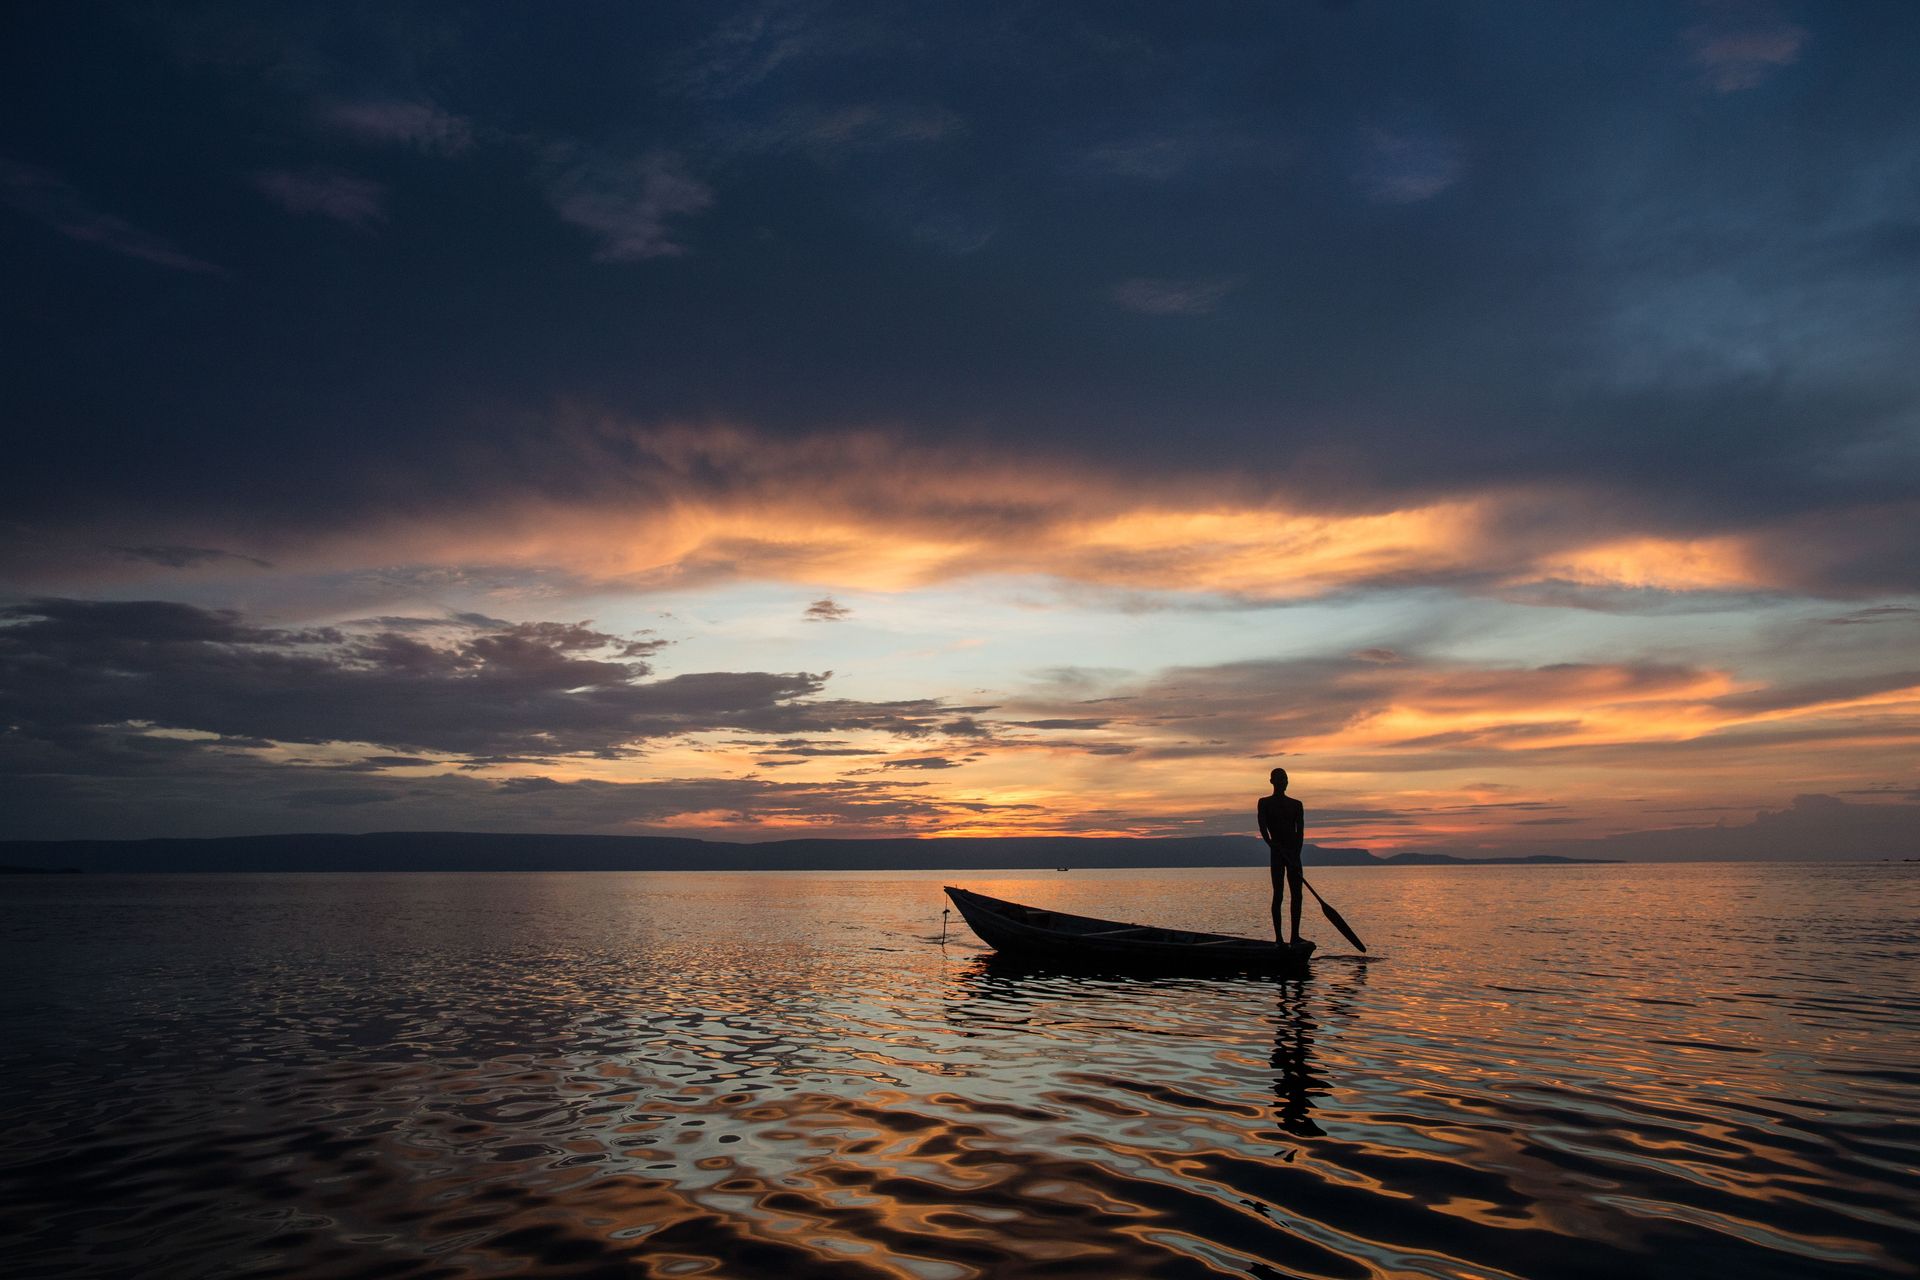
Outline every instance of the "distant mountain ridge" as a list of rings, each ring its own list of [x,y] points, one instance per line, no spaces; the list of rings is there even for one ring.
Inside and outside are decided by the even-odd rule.
[[[841,839],[814,837],[746,844],[679,837],[516,833],[388,832],[361,834],[308,834],[116,841],[0,841],[0,865],[105,872],[783,870],[1043,869],[1266,865],[1265,844],[1253,837],[1215,836],[1164,838],[1080,837],[993,837]],[[1307,866],[1360,866],[1573,863],[1595,860],[1548,856],[1472,859],[1443,854],[1404,853],[1380,858],[1363,849],[1306,845],[1303,860]]]

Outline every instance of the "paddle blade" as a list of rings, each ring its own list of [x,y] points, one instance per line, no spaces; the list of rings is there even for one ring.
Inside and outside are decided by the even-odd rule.
[[[1326,918],[1353,946],[1363,953],[1367,952],[1367,947],[1337,911],[1327,903],[1309,884],[1308,887]]]
[[[1356,948],[1364,954],[1368,948],[1334,908],[1321,900],[1320,905],[1327,920]]]

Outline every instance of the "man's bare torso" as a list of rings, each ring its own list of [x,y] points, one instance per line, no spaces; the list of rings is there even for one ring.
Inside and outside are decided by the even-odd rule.
[[[1276,854],[1297,859],[1302,846],[1304,831],[1304,809],[1300,801],[1284,794],[1261,797],[1256,807],[1261,834]]]

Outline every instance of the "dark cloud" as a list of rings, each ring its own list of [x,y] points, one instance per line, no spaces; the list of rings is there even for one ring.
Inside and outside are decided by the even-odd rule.
[[[1750,591],[1683,590],[1580,583],[1549,577],[1535,581],[1494,586],[1488,593],[1505,602],[1543,608],[1575,609],[1597,613],[1652,616],[1723,612],[1762,603],[1770,593]]]
[[[773,743],[749,741],[741,745],[762,747],[780,755],[800,757],[850,757],[883,754],[875,749],[848,746],[830,742],[811,742],[805,739],[785,739]]]
[[[109,546],[105,549],[128,559],[173,568],[190,568],[230,561],[248,564],[261,569],[270,569],[274,567],[270,562],[251,556],[219,549],[176,545],[159,546]]]
[[[1402,660],[1401,655],[1393,649],[1384,647],[1370,647],[1353,651],[1350,656],[1355,659],[1365,662],[1387,664],[1396,663]]]
[[[1226,754],[1219,746],[1200,742],[1169,742],[1166,731],[1173,729],[1187,737],[1201,736],[1237,744],[1241,750],[1261,749],[1272,741],[1330,733],[1384,706],[1401,681],[1378,678],[1383,668],[1350,660],[1311,659],[1295,661],[1245,662],[1206,667],[1174,668],[1126,686],[1129,701],[1102,709],[1112,710],[1109,727],[1120,734],[1151,732],[1151,739],[1137,744],[1155,756]]]
[[[328,768],[259,760],[251,755],[189,747],[195,767],[151,759],[83,769],[37,746],[25,757],[8,735],[0,734],[0,809],[7,838],[139,838],[170,835],[229,835],[289,830],[485,830],[625,833],[655,829],[674,834],[717,834],[729,838],[810,830],[842,835],[898,835],[938,831],[957,815],[1033,813],[1031,804],[949,803],[926,793],[922,782],[882,777],[821,782],[785,782],[762,778],[656,778],[634,782],[566,781],[538,775],[493,781],[458,772],[399,779],[371,777],[345,788]]]
[[[803,616],[808,621],[836,621],[849,617],[853,611],[849,608],[838,604],[829,597],[814,601],[805,610]]]
[[[452,628],[457,629],[500,631],[510,630],[515,624],[509,621],[471,612],[454,612],[443,616],[429,617],[401,615],[382,615],[353,619],[341,624],[342,628],[407,633],[427,632]]]
[[[392,802],[401,798],[397,791],[375,788],[317,788],[287,793],[284,802],[289,808],[298,809],[321,807],[354,807]]]
[[[503,793],[513,795],[563,791],[567,790],[567,784],[546,776],[527,776],[506,779],[498,784],[498,790]]]
[[[1901,553],[1914,520],[1912,294],[1920,282],[1909,149],[1920,103],[1901,93],[1917,17],[1896,5],[1790,22],[1764,7],[1724,5],[1689,13],[1646,2],[1595,28],[1547,6],[1516,14],[1433,6],[1372,20],[1355,11],[1199,5],[1173,24],[1097,7],[876,14],[808,4],[631,6],[552,25],[490,7],[421,24],[396,11],[218,5],[132,24],[97,6],[67,6],[9,45],[1,69],[23,104],[0,135],[17,221],[0,247],[21,270],[3,317],[18,355],[8,402],[39,430],[0,484],[8,508],[38,528],[121,520],[127,546],[196,521],[205,539],[271,522],[290,545],[393,509],[446,516],[531,490],[558,497],[597,487],[594,458],[547,435],[557,405],[638,425],[726,421],[790,441],[861,423],[925,444],[964,432],[992,450],[1153,478],[1241,473],[1262,496],[1323,509],[1374,510],[1478,488],[1581,485],[1612,528],[1694,536],[1807,518],[1773,549],[1800,582],[1912,583]],[[269,208],[239,209],[236,173],[302,176],[297,201],[383,231],[316,255]],[[104,312],[81,260],[34,251],[37,223],[179,271],[153,274]],[[220,309],[190,301],[205,259],[139,227],[219,228],[221,257],[258,286]],[[1112,309],[1117,280],[1126,304],[1206,322],[1128,323]],[[387,198],[304,180],[345,168]],[[621,278],[582,269],[583,239]],[[100,340],[118,314],[142,339]],[[173,158],[166,182],[146,180],[153,155]],[[1823,127],[1800,127],[1814,93]]]
[[[1864,673],[1816,680],[1788,682],[1761,689],[1726,696],[1716,700],[1715,705],[1725,710],[1751,713],[1800,709],[1851,701],[1897,691],[1920,689],[1920,670],[1908,670]]]
[[[572,652],[608,649],[621,658],[640,658],[654,653],[670,642],[660,639],[629,639],[593,630],[588,622],[566,623],[543,621],[516,623],[500,623],[478,615],[456,615],[455,621],[489,632],[472,642],[473,648],[483,657],[500,657],[511,651],[531,652],[545,650]]]
[[[804,673],[706,672],[651,679],[643,657],[662,642],[627,640],[574,623],[537,622],[460,635],[436,645],[394,630],[361,635],[335,629],[289,630],[248,625],[236,614],[172,603],[41,600],[0,610],[0,719],[20,738],[53,742],[108,726],[138,724],[287,743],[349,742],[491,759],[620,754],[644,739],[721,729],[793,732],[862,728],[923,737],[950,711],[934,700],[875,704],[819,698],[825,677]]]
[[[1865,625],[1890,621],[1911,620],[1920,616],[1920,610],[1909,606],[1886,605],[1863,608],[1822,620],[1831,625]]]

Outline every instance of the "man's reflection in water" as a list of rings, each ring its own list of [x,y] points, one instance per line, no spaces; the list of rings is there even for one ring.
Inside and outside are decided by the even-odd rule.
[[[1367,965],[1337,966],[1321,964],[1312,978],[1296,978],[1277,981],[1272,1056],[1277,1119],[1280,1130],[1297,1137],[1324,1137],[1324,1130],[1312,1119],[1313,1095],[1327,1092],[1331,1082],[1316,1070],[1316,1036],[1324,1022],[1341,1023],[1354,1015],[1355,990],[1367,980]],[[1314,1001],[1318,1000],[1320,1019],[1315,1018]]]
[[[1294,979],[1279,982],[1271,1063],[1275,1071],[1274,1085],[1279,1127],[1286,1133],[1300,1137],[1318,1137],[1325,1133],[1311,1118],[1311,1093],[1317,1088],[1325,1088],[1325,1080],[1313,1074],[1313,1046],[1316,1023],[1312,1016],[1307,981]]]

